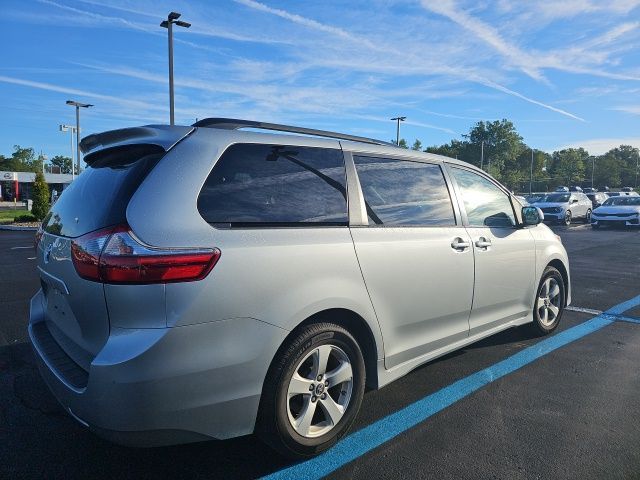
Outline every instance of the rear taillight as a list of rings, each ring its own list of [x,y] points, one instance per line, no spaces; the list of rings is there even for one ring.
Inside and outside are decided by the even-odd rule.
[[[82,278],[106,283],[123,284],[141,284],[195,281],[205,278],[220,258],[221,251],[216,248],[161,249],[144,245],[134,237],[127,225],[93,232],[73,240],[71,249],[73,262],[77,272]]]

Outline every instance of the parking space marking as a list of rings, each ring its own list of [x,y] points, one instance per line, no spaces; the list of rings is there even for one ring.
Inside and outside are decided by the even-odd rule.
[[[15,247],[11,247],[10,250],[25,249],[32,249],[35,247],[31,246],[17,246]]]
[[[566,310],[580,313],[584,313],[596,315],[603,313],[601,310],[596,310],[587,308],[571,306],[571,305],[566,307]]]
[[[294,478],[319,479],[333,472],[426,420],[430,417],[496,380],[501,378],[568,344],[599,330],[619,320],[624,321],[635,320],[621,314],[640,304],[640,295],[613,307],[604,313],[537,343],[493,365],[464,378],[397,411],[345,437],[329,450],[316,457],[291,466],[263,477],[263,479],[285,479]]]

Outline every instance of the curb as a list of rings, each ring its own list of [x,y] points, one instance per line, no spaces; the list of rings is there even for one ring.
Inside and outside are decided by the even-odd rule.
[[[38,227],[19,226],[5,225],[0,225],[0,230],[13,231],[37,231]]]

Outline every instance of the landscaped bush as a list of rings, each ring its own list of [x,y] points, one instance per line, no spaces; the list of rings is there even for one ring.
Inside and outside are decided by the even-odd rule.
[[[15,223],[16,222],[35,222],[38,220],[35,216],[31,214],[26,214],[28,215],[19,215],[14,218]]]

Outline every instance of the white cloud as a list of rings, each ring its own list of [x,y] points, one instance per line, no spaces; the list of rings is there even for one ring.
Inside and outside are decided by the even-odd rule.
[[[620,146],[621,145],[630,145],[637,148],[640,148],[640,137],[625,137],[621,138],[610,138],[588,139],[578,141],[552,149],[555,151],[570,148],[577,148],[581,147],[588,151],[591,155],[601,155],[612,149]]]

